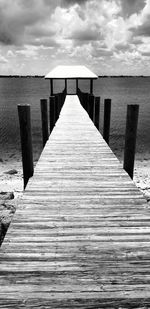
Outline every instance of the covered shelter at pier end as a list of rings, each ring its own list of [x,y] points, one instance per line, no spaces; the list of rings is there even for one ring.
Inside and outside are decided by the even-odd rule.
[[[53,95],[54,93],[53,80],[63,79],[65,80],[65,84],[66,94],[68,93],[67,90],[67,81],[70,80],[75,80],[76,82],[76,93],[73,94],[77,94],[78,88],[78,81],[82,79],[83,80],[90,80],[90,94],[93,94],[93,80],[97,79],[98,77],[98,76],[86,67],[81,65],[76,65],[78,66],[72,65],[73,66],[60,65],[55,68],[46,75],[45,78],[50,80],[50,95]]]

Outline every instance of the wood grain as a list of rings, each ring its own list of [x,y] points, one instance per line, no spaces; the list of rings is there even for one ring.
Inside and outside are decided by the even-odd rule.
[[[77,96],[67,96],[59,118],[52,132],[40,158],[36,166],[34,175],[29,181],[25,191],[18,201],[18,207],[0,252],[0,308],[94,308],[149,308],[150,304],[150,209],[143,196],[125,171],[100,134],[81,105]]]

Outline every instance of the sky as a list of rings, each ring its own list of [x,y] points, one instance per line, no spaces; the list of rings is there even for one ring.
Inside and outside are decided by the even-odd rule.
[[[150,75],[150,0],[0,0],[0,75],[16,74],[25,75],[45,75],[57,65],[84,65],[99,75]]]

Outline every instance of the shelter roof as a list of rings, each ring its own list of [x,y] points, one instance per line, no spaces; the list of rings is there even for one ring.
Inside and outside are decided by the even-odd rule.
[[[95,74],[90,70],[87,67],[79,65],[77,66],[71,66],[62,65],[58,66],[48,73],[45,77],[47,79],[96,79],[99,77]]]

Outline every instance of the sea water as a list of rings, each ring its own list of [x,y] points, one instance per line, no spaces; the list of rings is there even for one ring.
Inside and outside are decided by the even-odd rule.
[[[103,125],[103,104],[105,98],[112,98],[111,128],[110,135],[110,145],[113,151],[118,155],[123,154],[126,117],[127,104],[140,104],[139,113],[138,131],[137,142],[137,154],[150,154],[150,77],[108,77],[106,78],[100,78],[94,82],[94,94],[101,97],[101,132]],[[39,154],[42,148],[41,122],[40,111],[40,99],[49,97],[50,89],[49,81],[42,78],[28,77],[8,77],[2,78],[1,76],[0,81],[0,146],[2,151],[9,149],[9,151],[14,148],[20,151],[20,144],[19,125],[17,109],[17,104],[30,104],[31,108],[32,135],[33,137],[33,149],[35,154],[38,148]],[[58,92],[64,89],[64,81],[54,81],[54,91]],[[79,84],[80,89],[84,91],[89,91],[90,86],[88,81],[80,81]],[[74,87],[74,82],[68,84],[68,91],[72,92]]]

